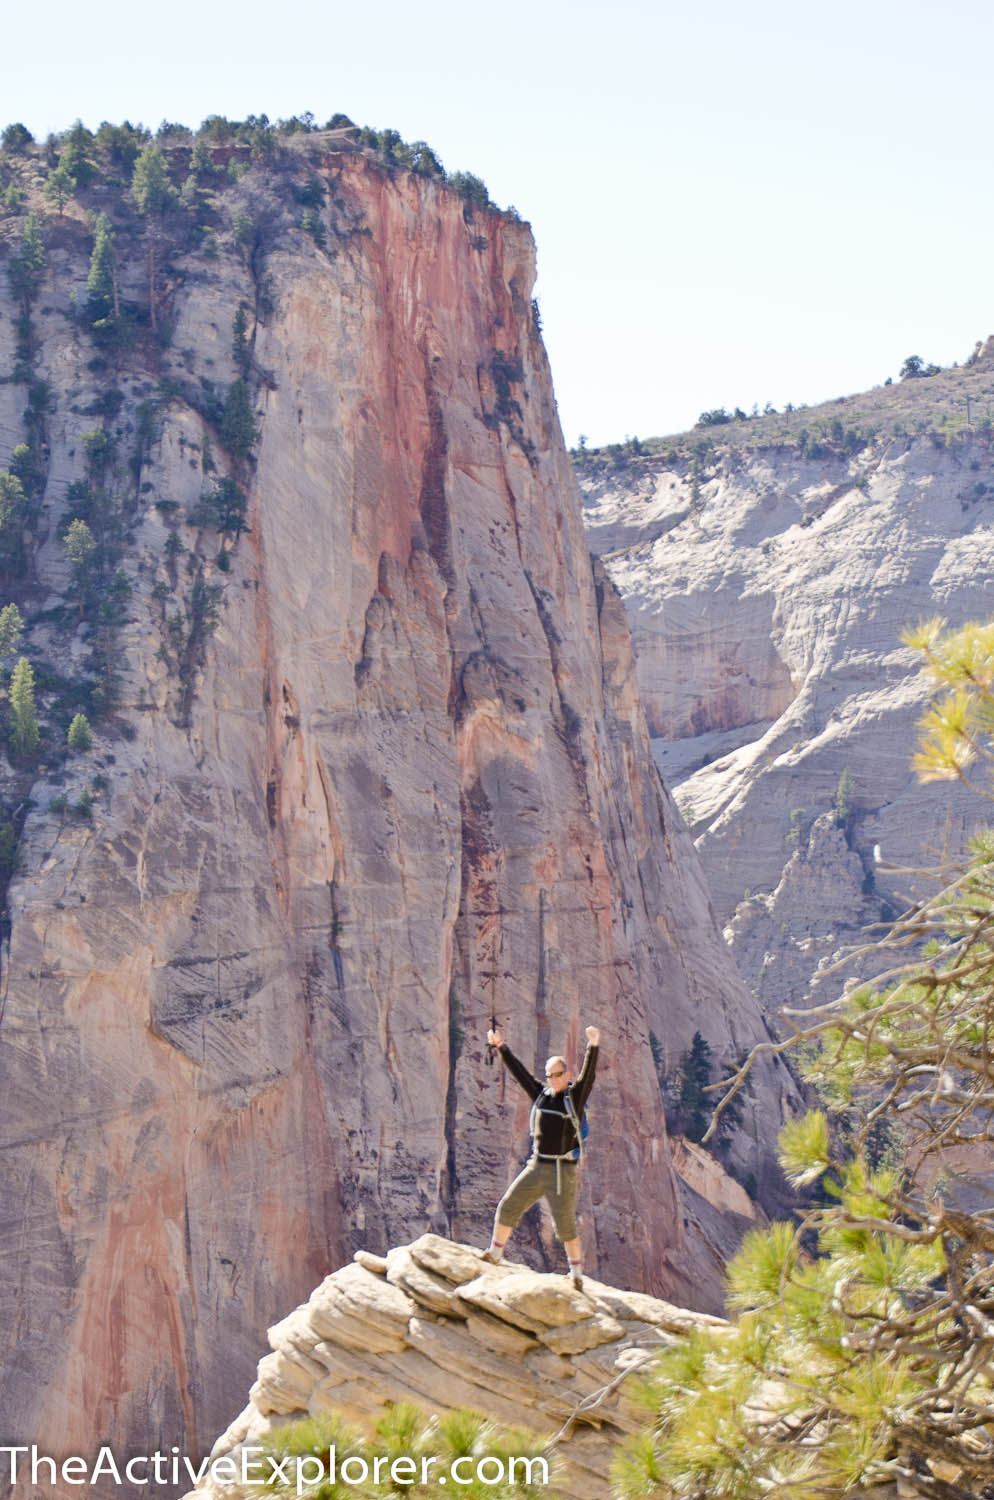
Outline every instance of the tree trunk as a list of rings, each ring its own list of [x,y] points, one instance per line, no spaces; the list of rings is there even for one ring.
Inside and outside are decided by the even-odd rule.
[[[149,299],[150,321],[153,332],[157,332],[155,284],[155,248],[156,236],[154,226],[150,224],[148,237],[149,277]]]

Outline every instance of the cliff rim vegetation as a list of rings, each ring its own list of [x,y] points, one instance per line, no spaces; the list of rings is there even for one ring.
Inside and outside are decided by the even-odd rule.
[[[716,408],[703,412],[692,430],[649,438],[626,437],[624,441],[589,449],[582,435],[570,455],[585,477],[594,478],[624,472],[629,481],[662,465],[689,465],[702,481],[711,467],[747,455],[768,454],[814,460],[864,457],[868,460],[893,445],[925,437],[937,448],[953,448],[971,441],[994,442],[994,336],[978,343],[965,363],[944,368],[910,355],[903,363],[897,381],[890,377],[873,389],[812,405],[787,403],[783,409],[754,404],[751,410]]]

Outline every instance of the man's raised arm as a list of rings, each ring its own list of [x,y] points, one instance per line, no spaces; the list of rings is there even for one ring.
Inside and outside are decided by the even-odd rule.
[[[504,1043],[502,1033],[498,1030],[489,1030],[487,1038],[488,1044],[497,1048],[504,1064],[515,1080],[528,1094],[534,1100],[542,1092],[543,1084],[529,1072]]]
[[[578,1112],[582,1112],[593,1084],[596,1068],[600,1036],[599,1029],[592,1026],[586,1028],[587,1047],[580,1072],[573,1086],[573,1101]]]

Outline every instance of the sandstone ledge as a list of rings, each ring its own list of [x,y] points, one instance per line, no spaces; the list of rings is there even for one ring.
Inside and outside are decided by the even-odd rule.
[[[573,1289],[565,1276],[537,1273],[515,1263],[490,1266],[472,1248],[428,1233],[382,1257],[360,1250],[352,1263],[327,1276],[304,1303],[268,1331],[271,1352],[261,1360],[247,1406],[215,1444],[212,1457],[230,1453],[295,1417],[333,1410],[364,1431],[393,1403],[412,1400],[433,1413],[466,1406],[481,1410],[503,1425],[523,1425],[551,1435],[560,1430],[584,1399],[595,1395],[626,1369],[693,1328],[722,1321],[586,1278],[581,1292]],[[560,1451],[567,1467],[557,1492],[577,1500],[608,1494],[610,1458],[616,1443],[645,1424],[624,1381],[591,1410],[580,1415]],[[190,1496],[237,1500],[251,1491],[205,1479]]]

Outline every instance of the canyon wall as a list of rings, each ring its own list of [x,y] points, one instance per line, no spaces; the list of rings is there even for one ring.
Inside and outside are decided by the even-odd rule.
[[[441,183],[317,143],[287,153],[283,176],[326,185],[318,238],[298,226],[270,168],[256,167],[218,195],[211,253],[180,247],[161,259],[159,317],[172,335],[101,358],[80,321],[92,241],[78,205],[46,221],[47,267],[33,311],[33,379],[46,382],[45,478],[32,561],[36,606],[23,650],[72,676],[100,624],[65,619],[67,505],[102,427],[114,454],[102,484],[118,498],[129,597],[116,648],[119,702],[87,757],[39,765],[10,890],[2,1024],[4,1428],[8,1438],[76,1454],[104,1441],[201,1447],[229,1422],[258,1358],[261,1331],[359,1246],[378,1251],[427,1230],[480,1241],[526,1143],[526,1098],[485,1059],[490,1008],[529,1065],[560,1049],[578,1064],[585,1024],[604,1031],[582,1221],[589,1263],[622,1284],[713,1307],[719,1270],[680,1205],[660,1101],[656,1061],[671,1069],[698,1028],[727,1062],[766,1032],[715,928],[699,858],[651,759],[623,606],[589,553],[532,303],[534,248],[527,225],[466,203]],[[248,310],[248,378],[259,432],[250,458],[226,455],[209,394],[235,384],[232,326],[240,304]],[[732,1156],[770,1188],[770,1151],[791,1083],[773,1066],[758,1079]],[[245,488],[247,532],[218,536],[202,498],[223,476]],[[14,380],[0,387],[0,463],[21,442],[25,389]],[[121,257],[121,296],[147,297],[146,259]],[[547,1228],[530,1227],[518,1241],[541,1266],[559,1265]],[[16,306],[0,315],[8,369],[15,363]],[[98,768],[91,818],[66,813]]]
[[[675,791],[703,861],[716,907],[741,972],[768,1012],[799,1003],[846,946],[863,942],[866,925],[887,921],[921,885],[899,867],[931,865],[944,849],[956,853],[984,815],[981,799],[953,785],[920,785],[910,767],[917,725],[930,691],[900,633],[937,613],[953,624],[991,615],[988,580],[994,565],[994,462],[987,433],[968,426],[949,434],[929,402],[978,411],[994,386],[989,349],[968,368],[915,384],[914,395],[933,433],[862,441],[852,452],[801,456],[793,442],[759,448],[744,422],[741,443],[722,428],[711,454],[695,462],[649,457],[618,468],[590,464],[580,471],[589,538],[626,602],[656,761]],[[881,416],[885,402],[911,399],[883,390],[789,418],[813,429]],[[837,991],[848,971],[844,965],[820,989],[822,999]],[[840,782],[848,771],[852,789],[837,808]]]

